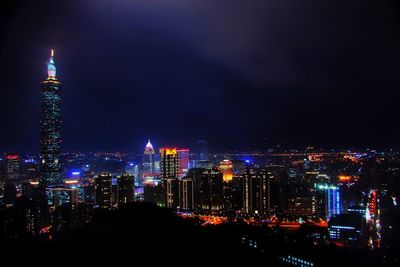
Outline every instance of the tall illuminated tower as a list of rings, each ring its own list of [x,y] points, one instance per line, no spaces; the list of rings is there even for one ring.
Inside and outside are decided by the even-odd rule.
[[[146,177],[153,176],[154,170],[154,157],[155,151],[152,144],[151,143],[149,139],[148,142],[145,147],[143,161],[143,174],[144,178]]]
[[[48,186],[62,185],[61,156],[61,93],[60,95],[61,84],[56,77],[56,69],[54,61],[54,50],[51,50],[51,56],[48,65],[48,78],[42,82],[41,116],[40,123],[40,156],[41,164],[40,168],[41,176],[41,182]]]

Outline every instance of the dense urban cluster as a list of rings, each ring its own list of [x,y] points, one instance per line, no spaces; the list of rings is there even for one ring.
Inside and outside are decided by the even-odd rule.
[[[6,153],[1,161],[1,205],[1,231],[3,239],[16,239],[32,235],[50,235],[56,231],[83,227],[90,223],[94,210],[102,209],[113,210],[129,202],[151,202],[174,211],[179,217],[199,220],[202,226],[233,223],[238,224],[244,223],[261,227],[278,227],[288,232],[299,231],[303,225],[314,226],[307,237],[316,245],[333,244],[340,247],[357,247],[376,251],[388,258],[396,256],[399,210],[398,206],[400,154],[392,151],[380,152],[369,150],[364,152],[334,151],[324,152],[310,148],[304,151],[296,151],[210,154],[206,153],[206,142],[202,140],[192,154],[188,149],[160,148],[157,154],[149,141],[143,154],[127,153],[66,153],[61,156],[63,180],[56,184],[41,187],[39,160],[36,156]]]
[[[56,79],[56,70],[52,53],[48,69],[48,78],[42,82],[42,99],[40,155],[5,152],[0,161],[0,239],[4,241],[27,240],[37,239],[51,241],[61,233],[75,229],[84,229],[105,212],[115,212],[135,203],[153,203],[152,209],[164,209],[174,213],[177,218],[189,221],[201,228],[211,228],[224,226],[251,227],[252,231],[242,232],[235,241],[244,249],[273,258],[276,264],[306,266],[319,265],[318,256],[292,247],[293,243],[306,239],[307,244],[315,248],[337,248],[364,251],[377,263],[398,263],[399,209],[398,205],[400,190],[400,153],[392,150],[378,151],[369,149],[356,151],[344,150],[323,150],[310,147],[303,149],[283,149],[278,147],[250,152],[209,153],[207,140],[199,140],[196,147],[190,149],[171,146],[162,146],[155,150],[149,139],[141,153],[106,152],[84,153],[62,153],[60,131],[61,127],[60,96],[61,83]],[[285,244],[271,254],[268,241]]]

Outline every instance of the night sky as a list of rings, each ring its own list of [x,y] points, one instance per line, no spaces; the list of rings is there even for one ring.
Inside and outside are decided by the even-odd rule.
[[[208,139],[210,151],[263,148],[283,142],[292,146],[352,147],[400,147],[400,1],[338,0],[313,1],[309,0],[111,0],[17,1],[9,0],[0,4],[0,126],[0,151],[38,151],[39,139],[40,81],[46,78],[46,64],[51,48],[55,49],[57,75],[62,84],[63,148],[67,151],[101,151],[111,150],[138,151],[144,148],[147,139],[151,138],[155,146],[164,145],[192,146],[199,138]]]

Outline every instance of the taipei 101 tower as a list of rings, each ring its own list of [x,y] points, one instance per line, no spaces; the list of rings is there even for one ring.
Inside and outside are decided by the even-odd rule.
[[[61,153],[61,93],[60,95],[61,84],[56,77],[56,69],[54,59],[54,50],[51,50],[51,56],[48,63],[48,76],[46,80],[42,81],[42,85],[40,129],[40,182],[47,186],[57,186],[62,184]]]

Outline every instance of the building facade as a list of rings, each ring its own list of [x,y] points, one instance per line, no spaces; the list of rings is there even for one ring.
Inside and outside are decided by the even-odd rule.
[[[155,151],[152,144],[151,145],[150,139],[149,139],[145,147],[143,158],[143,176],[144,178],[148,177],[152,177],[154,173],[154,159]]]
[[[61,153],[61,84],[56,77],[56,69],[54,61],[54,52],[52,49],[50,60],[48,64],[48,78],[42,82],[42,91],[40,129],[40,161],[41,182],[49,186],[56,186],[62,184]]]
[[[101,174],[97,176],[96,176],[94,180],[95,188],[95,195],[96,203],[100,208],[107,209],[111,208],[112,204],[111,200],[112,196],[112,178],[111,174]]]
[[[179,155],[176,148],[160,148],[160,169],[161,179],[165,179],[178,178],[179,176]]]
[[[134,177],[133,175],[125,174],[121,174],[117,179],[117,195],[118,205],[124,204],[127,203],[132,202],[134,197]]]

